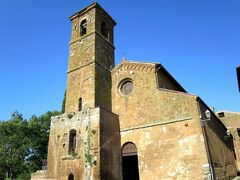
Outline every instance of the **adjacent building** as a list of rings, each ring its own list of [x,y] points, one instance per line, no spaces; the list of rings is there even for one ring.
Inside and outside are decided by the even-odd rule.
[[[236,161],[238,172],[240,172],[240,113],[238,112],[222,111],[218,111],[216,114],[227,128],[228,129],[228,133],[232,136],[234,144],[234,149]]]

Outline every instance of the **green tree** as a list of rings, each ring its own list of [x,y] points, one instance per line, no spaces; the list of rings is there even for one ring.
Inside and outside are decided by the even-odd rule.
[[[30,144],[31,154],[28,158],[29,165],[29,169],[32,173],[33,172],[41,168],[43,159],[44,160],[47,159],[48,142],[49,138],[50,127],[51,117],[54,116],[58,115],[61,113],[57,111],[51,111],[53,112],[48,111],[48,112],[40,116],[41,117],[32,116],[29,121],[29,127],[31,132],[30,135]]]
[[[65,109],[66,99],[66,91],[65,89],[64,96],[64,100],[63,98],[62,106],[61,113],[65,113]]]
[[[4,176],[11,179],[16,178],[18,174],[25,172],[27,168],[25,161],[29,153],[29,138],[28,136],[29,132],[28,123],[27,121],[23,119],[22,115],[15,111],[12,115],[11,119],[8,121],[4,121],[0,122],[0,167],[1,176]]]
[[[23,119],[22,115],[17,112],[13,113],[10,120],[6,121],[0,121],[0,180],[6,178],[24,180],[30,179],[31,173],[37,170],[41,169],[42,164],[42,160],[47,158],[48,141],[49,137],[51,117],[61,113],[57,111],[49,111],[44,114],[38,117],[33,115],[28,121]]]

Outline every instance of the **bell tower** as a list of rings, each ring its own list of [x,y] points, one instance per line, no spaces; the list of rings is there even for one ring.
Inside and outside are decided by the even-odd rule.
[[[72,30],[71,34],[69,58],[67,77],[67,87],[65,111],[68,112],[75,112],[80,111],[83,109],[98,107],[111,111],[111,70],[114,66],[114,49],[113,30],[116,23],[103,9],[98,3],[93,3],[79,12],[70,17],[72,24]]]
[[[51,118],[51,123],[48,147],[47,170],[43,171],[38,171],[32,174],[32,180],[71,179],[108,179],[121,180],[121,154],[120,131],[119,116],[111,112],[111,91],[112,85],[111,70],[114,66],[114,52],[113,29],[116,24],[114,20],[107,14],[99,4],[93,3],[77,13],[70,17],[72,24],[68,67],[67,78],[67,87],[66,96],[65,113]]]

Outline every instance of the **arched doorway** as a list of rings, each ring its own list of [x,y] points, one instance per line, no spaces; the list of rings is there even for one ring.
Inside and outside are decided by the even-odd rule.
[[[69,174],[68,180],[74,180],[74,175],[73,174]]]
[[[123,180],[139,180],[138,162],[137,149],[136,145],[135,144],[131,142],[126,142],[122,147],[122,166]]]

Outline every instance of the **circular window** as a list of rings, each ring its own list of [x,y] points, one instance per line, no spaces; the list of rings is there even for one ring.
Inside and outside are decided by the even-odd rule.
[[[133,88],[133,83],[130,79],[126,79],[128,80],[125,80],[121,83],[120,88],[120,92],[124,95],[128,95],[132,92]]]

